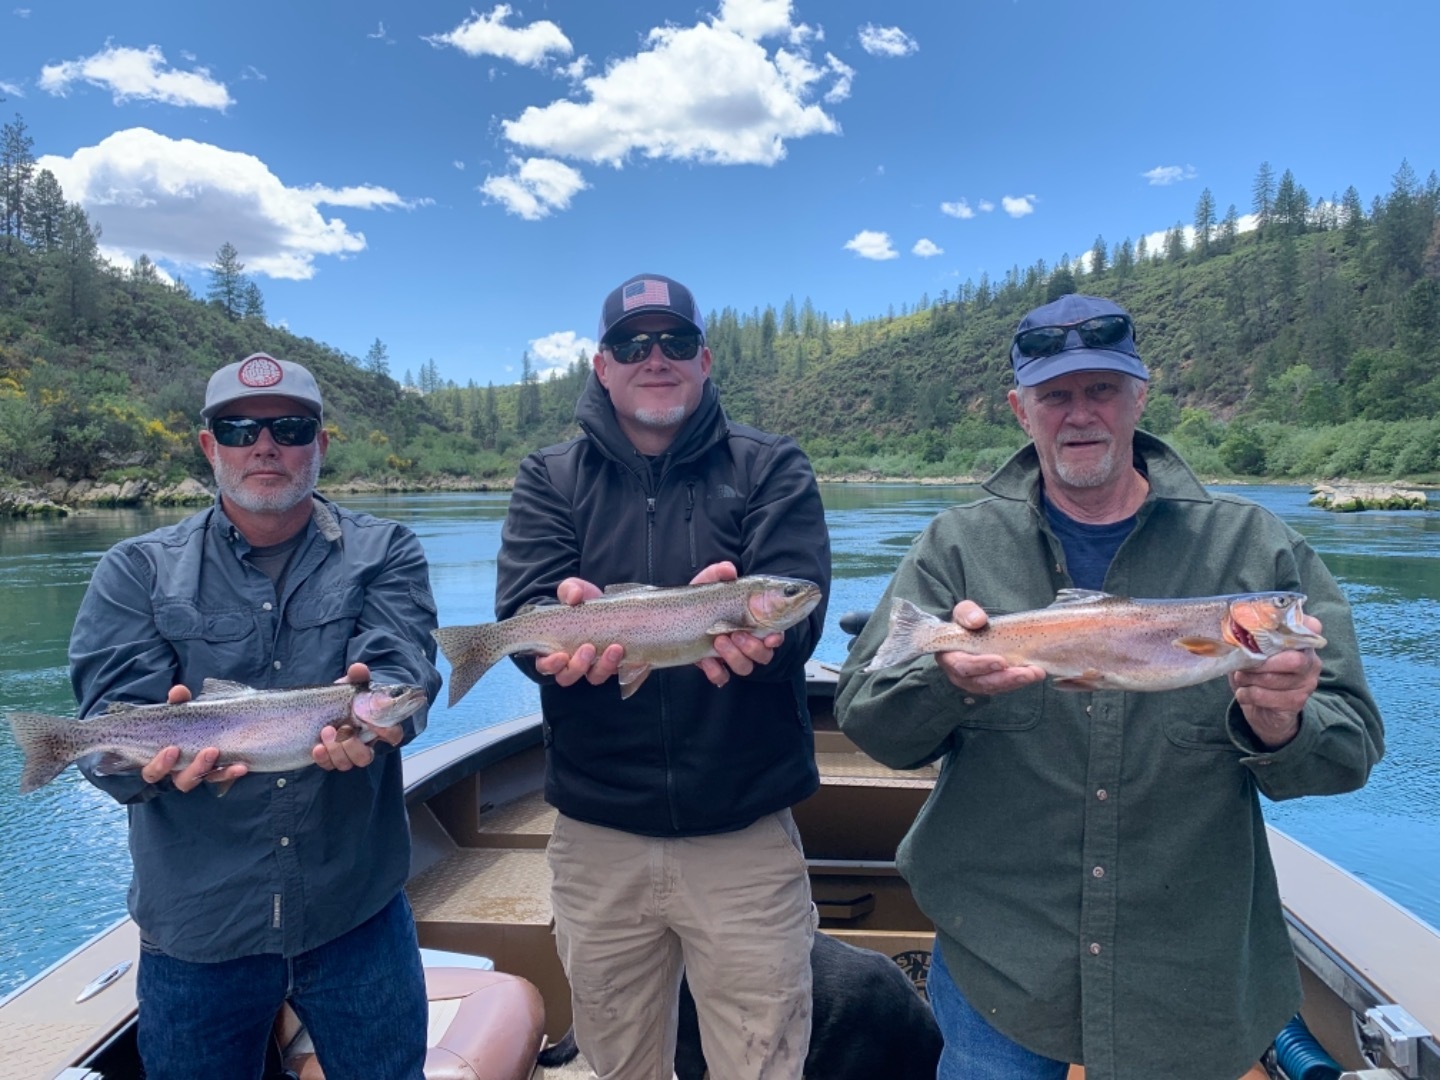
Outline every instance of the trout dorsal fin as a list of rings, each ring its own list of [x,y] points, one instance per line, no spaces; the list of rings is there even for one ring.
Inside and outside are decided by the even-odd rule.
[[[1058,591],[1055,600],[1049,606],[1053,607],[1092,604],[1114,599],[1113,595],[1103,591],[1074,588],[1066,588]]]
[[[192,699],[197,701],[204,700],[210,701],[221,700],[253,695],[259,692],[243,683],[226,680],[208,678],[203,681],[200,695]]]

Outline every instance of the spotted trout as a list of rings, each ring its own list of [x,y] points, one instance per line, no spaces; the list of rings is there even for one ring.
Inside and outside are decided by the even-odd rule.
[[[425,691],[419,686],[345,683],[262,691],[237,683],[206,679],[200,696],[180,704],[139,705],[115,702],[104,712],[82,721],[30,712],[11,713],[9,719],[14,737],[26,756],[19,789],[26,794],[48,783],[78,758],[97,752],[103,753],[95,771],[101,775],[136,772],[167,746],[178,746],[181,752],[175,768],[184,768],[206,747],[219,749],[216,770],[243,762],[251,772],[293,771],[314,763],[311,754],[325,725],[371,742],[378,730],[400,723],[427,703]]]
[[[635,694],[653,669],[687,665],[717,654],[713,647],[714,636],[744,630],[759,636],[789,628],[804,619],[821,601],[820,587],[809,581],[780,577],[752,576],[726,582],[665,588],[634,584],[610,585],[603,596],[575,605],[528,605],[506,620],[470,626],[442,627],[432,632],[452,668],[449,702],[452,707],[500,658],[515,654],[571,653],[588,642],[600,652],[614,642],[624,646],[625,655],[617,675],[623,700]]]
[[[901,597],[892,601],[888,634],[864,671],[871,672],[906,663],[923,654],[956,651],[976,655],[999,655],[1011,666],[1035,665],[1043,669],[1059,689],[1079,691],[1097,690],[1160,691],[1198,684],[1238,670],[1256,667],[1281,650],[1323,648],[1326,639],[1304,626],[1302,593],[1272,592],[1180,599],[1129,599],[1091,590],[1067,589],[1047,608],[994,617],[977,632],[932,616]]]

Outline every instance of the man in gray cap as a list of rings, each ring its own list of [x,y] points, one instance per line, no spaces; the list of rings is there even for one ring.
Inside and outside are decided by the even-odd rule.
[[[945,759],[935,790],[901,846],[897,864],[938,933],[927,986],[945,1041],[939,1080],[1064,1080],[1070,1062],[1108,1080],[1230,1080],[1247,1071],[1300,1006],[1300,987],[1266,841],[1258,794],[1277,799],[1358,789],[1384,751],[1381,720],[1366,685],[1349,608],[1330,573],[1304,539],[1265,509],[1232,495],[1209,492],[1168,445],[1138,429],[1149,382],[1128,312],[1103,298],[1069,294],[1024,316],[1012,340],[1011,409],[1031,441],[984,483],[985,497],[941,513],[911,547],[841,671],[836,712],[845,733],[883,763],[903,769]],[[1057,693],[1040,668],[955,651],[865,673],[887,631],[889,608],[897,597],[975,631],[994,613],[1041,609],[1075,588],[1153,599],[1278,590],[1306,593],[1306,624],[1329,642],[1320,650],[1282,651],[1257,668],[1183,689],[1143,694],[1109,690]]]
[[[150,1079],[258,1076],[274,1019],[287,998],[308,1027],[327,1076],[419,1080],[426,1051],[427,1003],[413,920],[402,890],[409,868],[409,837],[398,748],[425,728],[425,709],[370,744],[324,729],[312,755],[318,768],[246,776],[246,766],[223,762],[211,747],[177,770],[178,747],[163,748],[139,773],[109,773],[99,759],[82,762],[84,774],[128,809],[133,873],[128,906],[142,936],[138,976],[140,1053]],[[71,679],[84,717],[116,703],[184,702],[211,678],[268,690],[343,680],[422,685],[432,702],[440,686],[431,631],[437,625],[425,558],[415,535],[401,525],[345,510],[314,491],[328,442],[319,387],[304,366],[257,353],[214,372],[206,391],[199,442],[215,474],[216,504],[181,522],[117,544],[102,558],[86,591],[70,642]],[[224,799],[195,790],[208,782]]]

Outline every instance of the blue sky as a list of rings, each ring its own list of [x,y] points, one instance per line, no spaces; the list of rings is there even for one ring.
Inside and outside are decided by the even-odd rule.
[[[204,294],[204,266],[228,240],[262,287],[270,320],[359,356],[379,337],[398,376],[432,359],[445,379],[514,382],[527,348],[542,367],[592,348],[599,303],[607,289],[641,270],[670,274],[691,285],[705,310],[810,300],[833,317],[872,317],[1009,268],[1082,255],[1100,234],[1112,243],[1191,222],[1201,189],[1247,213],[1259,163],[1292,170],[1314,199],[1356,186],[1368,206],[1406,158],[1422,179],[1440,165],[1432,44],[1440,38],[1440,5],[1392,0],[1227,0],[1201,5],[1020,0],[799,0],[551,0],[547,3],[390,2],[197,4],[192,0],[12,0],[0,20],[0,117],[24,116],[40,159],[103,228],[107,253],[126,263],[142,252]]]

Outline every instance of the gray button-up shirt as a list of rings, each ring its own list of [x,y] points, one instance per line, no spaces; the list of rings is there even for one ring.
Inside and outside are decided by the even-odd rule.
[[[182,682],[197,695],[205,678],[225,679],[264,689],[332,683],[354,662],[367,663],[376,682],[418,684],[434,699],[442,681],[433,663],[436,619],[425,557],[416,536],[402,525],[340,508],[319,498],[278,599],[270,578],[243,558],[251,548],[218,504],[184,521],[117,544],[101,560],[84,597],[70,643],[71,678],[83,717],[104,710],[110,702],[163,703],[171,686]],[[186,961],[215,962],[266,952],[293,956],[333,940],[371,917],[396,895],[408,875],[410,850],[400,754],[379,741],[372,765],[340,773],[315,767],[243,777],[220,799],[204,787],[188,793],[147,783],[137,774],[88,778],[129,808],[133,876],[128,905],[145,942]],[[426,709],[405,721],[407,742],[425,728]]]

